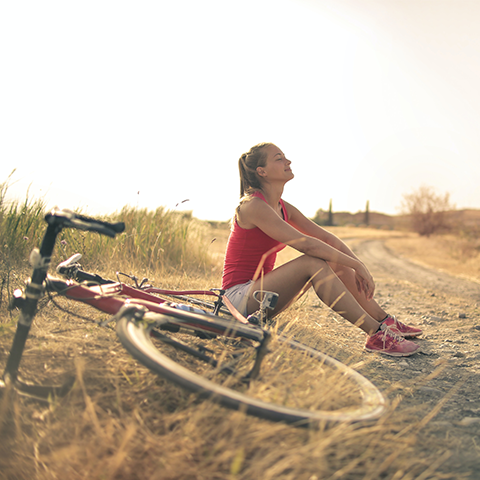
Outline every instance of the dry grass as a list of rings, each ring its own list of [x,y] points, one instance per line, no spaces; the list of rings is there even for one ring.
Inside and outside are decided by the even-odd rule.
[[[229,411],[208,401],[201,401],[151,373],[127,354],[120,345],[112,328],[102,328],[59,311],[50,304],[43,307],[34,323],[22,366],[23,375],[41,382],[53,379],[60,381],[70,374],[76,377],[75,387],[67,397],[46,405],[20,398],[13,402],[5,395],[0,403],[0,478],[7,480],[42,479],[160,479],[164,480],[285,479],[299,480],[342,479],[400,479],[468,478],[457,472],[438,473],[450,454],[441,441],[430,437],[429,451],[418,448],[426,442],[423,429],[429,417],[408,409],[403,408],[394,386],[387,393],[392,401],[388,413],[378,421],[357,425],[340,424],[314,430],[302,429],[252,418],[240,412]],[[352,364],[357,364],[363,359],[350,355],[308,327],[314,323],[305,302],[300,302],[288,312],[296,318],[304,341],[321,348]],[[203,288],[217,286],[221,268],[218,263],[207,273],[173,273],[163,279],[155,272],[151,279],[158,285],[177,288],[188,287]],[[13,322],[0,325],[0,363],[4,365],[12,336]],[[206,237],[218,238],[208,248],[213,256],[221,258],[227,230],[206,232]],[[70,304],[69,308],[94,319],[104,318],[86,307]],[[389,232],[355,229],[352,235],[393,235]],[[336,386],[326,380],[316,394],[321,396],[322,388],[335,397]],[[403,245],[414,245],[414,236],[388,240]],[[118,265],[110,265],[105,273],[118,269]],[[327,312],[315,310],[315,319]],[[4,305],[1,310],[2,318],[7,318]],[[283,262],[291,253],[284,252]]]
[[[50,479],[54,478],[85,479],[274,479],[373,478],[414,478],[433,467],[438,455],[412,455],[421,439],[421,431],[409,430],[402,432],[408,412],[395,411],[395,401],[388,414],[379,421],[360,425],[341,424],[317,430],[305,430],[248,417],[240,412],[232,412],[209,402],[199,400],[149,372],[129,356],[120,346],[112,329],[102,328],[57,312],[51,305],[43,309],[35,322],[22,369],[23,374],[40,382],[53,379],[59,381],[69,375],[76,375],[75,387],[69,395],[49,406],[23,399],[10,403],[5,396],[0,407],[1,418],[0,470],[4,479]],[[2,364],[5,357],[8,340],[2,337]],[[328,383],[323,387],[334,397],[336,386]],[[294,312],[301,318],[306,313],[301,307]],[[358,362],[358,358],[344,358],[348,362]],[[322,348],[333,349],[323,342]],[[420,424],[421,418],[413,422]]]

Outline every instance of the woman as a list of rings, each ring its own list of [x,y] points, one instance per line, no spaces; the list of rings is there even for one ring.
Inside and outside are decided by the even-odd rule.
[[[241,202],[237,208],[227,246],[223,274],[222,285],[227,297],[244,316],[250,314],[258,308],[258,304],[252,296],[255,290],[275,291],[280,295],[272,315],[279,313],[306,290],[312,286],[320,299],[347,320],[362,329],[368,336],[365,349],[370,352],[378,352],[394,356],[410,356],[419,349],[419,345],[405,339],[421,335],[422,330],[405,325],[386,313],[373,298],[375,288],[373,279],[366,267],[342,241],[307,218],[298,209],[281,199],[285,184],[294,178],[290,162],[276,145],[269,143],[261,143],[239,158]],[[273,270],[277,252],[286,245],[293,247],[303,255]],[[262,261],[262,255],[264,262],[259,276],[257,270]]]

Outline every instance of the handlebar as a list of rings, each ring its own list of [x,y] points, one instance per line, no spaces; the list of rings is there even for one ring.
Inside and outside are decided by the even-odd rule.
[[[114,238],[116,234],[124,231],[126,225],[122,222],[112,223],[77,214],[67,209],[55,209],[45,215],[45,220],[47,224],[47,229],[41,243],[40,249],[34,249],[30,257],[30,262],[34,269],[32,276],[31,286],[35,285],[35,288],[41,288],[46,277],[46,273],[49,266],[57,237],[63,228],[72,228],[95,232]]]
[[[49,226],[61,228],[73,228],[86,231],[92,231],[114,238],[119,233],[123,232],[125,229],[125,224],[122,222],[112,223],[96,219],[76,213],[66,209],[62,210],[54,210],[51,212],[46,214],[45,219]]]

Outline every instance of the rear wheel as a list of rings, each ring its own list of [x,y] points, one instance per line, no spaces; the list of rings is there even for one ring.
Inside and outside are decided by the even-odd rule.
[[[151,370],[190,391],[198,393],[232,409],[243,409],[249,414],[270,420],[294,423],[304,426],[327,422],[345,421],[350,422],[377,419],[385,409],[384,397],[366,378],[347,366],[329,356],[285,336],[271,334],[260,328],[208,315],[198,314],[172,309],[166,315],[142,311],[133,307],[125,307],[117,324],[117,332],[122,343],[132,355]]]

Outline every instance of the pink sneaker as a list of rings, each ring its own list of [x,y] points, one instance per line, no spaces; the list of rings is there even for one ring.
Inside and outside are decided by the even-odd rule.
[[[423,333],[421,329],[413,327],[406,325],[399,321],[393,316],[389,316],[389,317],[381,323],[397,330],[400,335],[405,338],[414,338],[419,336]]]
[[[420,347],[413,342],[407,340],[402,336],[398,332],[396,329],[382,323],[380,331],[368,338],[364,348],[369,352],[374,352],[381,353],[392,356],[409,356],[417,352]]]

